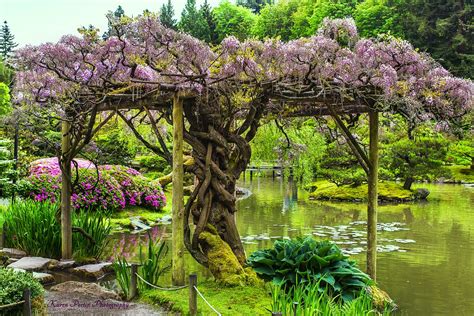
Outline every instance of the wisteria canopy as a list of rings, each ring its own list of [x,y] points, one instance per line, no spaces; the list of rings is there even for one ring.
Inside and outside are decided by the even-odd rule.
[[[57,43],[48,43],[19,50],[16,55],[17,74],[15,84],[16,103],[35,108],[71,121],[77,138],[81,135],[86,143],[92,137],[91,126],[97,125],[96,114],[103,111],[119,115],[140,139],[140,133],[135,127],[145,121],[156,127],[161,118],[172,124],[170,108],[175,95],[184,101],[185,130],[184,139],[193,149],[194,165],[188,169],[197,176],[198,182],[185,208],[186,219],[191,215],[196,226],[191,239],[189,226],[185,230],[185,242],[192,255],[203,265],[208,265],[209,242],[199,236],[209,223],[216,228],[221,238],[229,245],[240,262],[244,263],[245,255],[235,224],[235,183],[250,159],[249,141],[253,138],[263,117],[284,117],[355,113],[374,111],[399,113],[412,122],[432,120],[445,127],[465,114],[473,105],[474,86],[471,81],[454,77],[426,54],[418,52],[406,41],[388,36],[371,39],[359,38],[353,19],[326,19],[315,36],[284,42],[277,39],[240,41],[233,37],[225,38],[219,46],[212,47],[188,35],[164,27],[153,14],[134,19],[124,18],[113,26],[115,35],[104,41],[93,31],[83,31],[82,37],[66,35]],[[158,128],[153,128],[158,146],[141,138],[150,149],[171,161]]]

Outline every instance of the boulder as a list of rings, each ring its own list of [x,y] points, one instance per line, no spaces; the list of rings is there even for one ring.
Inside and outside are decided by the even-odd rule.
[[[112,263],[108,262],[103,263],[91,264],[77,267],[71,270],[70,271],[75,274],[79,275],[86,278],[94,279],[98,279],[102,277],[107,273],[112,271]]]
[[[54,283],[55,281],[55,279],[53,275],[46,273],[37,272],[33,272],[33,277],[38,280],[41,284],[45,284]]]
[[[24,251],[12,248],[4,248],[0,250],[0,257],[4,256],[10,258],[19,259],[23,257],[27,256],[26,252],[24,252]]]
[[[418,200],[426,200],[430,192],[428,189],[422,188],[417,188],[415,192],[415,198]]]
[[[57,270],[63,270],[75,267],[76,266],[76,262],[73,260],[69,260],[65,259],[67,260],[60,260],[55,268]]]
[[[12,268],[16,268],[21,269],[28,271],[42,271],[54,269],[58,265],[58,261],[53,259],[40,257],[23,257],[17,261],[10,264],[6,267]]]
[[[68,282],[61,283],[50,288],[50,290],[54,292],[65,293],[69,295],[73,296],[72,293],[76,294],[85,295],[88,297],[95,297],[101,299],[112,299],[119,300],[120,298],[118,294],[112,291],[106,289],[95,283],[89,283],[73,281],[66,281]]]

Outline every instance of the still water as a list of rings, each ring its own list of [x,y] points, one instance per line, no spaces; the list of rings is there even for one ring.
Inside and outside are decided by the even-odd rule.
[[[423,187],[432,191],[427,202],[408,204],[379,206],[379,224],[378,282],[379,286],[390,294],[399,306],[401,315],[474,315],[474,189],[462,185],[438,184],[421,184],[416,187]],[[251,196],[238,202],[237,222],[247,253],[260,249],[271,247],[274,238],[291,237],[312,235],[317,238],[334,240],[357,260],[361,267],[365,267],[365,235],[366,205],[358,203],[335,203],[310,201],[306,192],[289,183],[263,178],[258,178],[253,181],[239,184],[252,192]]]

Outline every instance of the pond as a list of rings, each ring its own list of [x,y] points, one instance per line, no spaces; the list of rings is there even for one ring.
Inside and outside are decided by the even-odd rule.
[[[474,315],[474,297],[472,293],[474,278],[474,189],[461,185],[439,184],[418,184],[417,187],[428,188],[431,192],[427,202],[398,205],[379,206],[379,224],[378,279],[379,286],[389,293],[399,306],[401,315]],[[336,203],[312,201],[308,200],[308,193],[292,184],[265,178],[256,178],[253,182],[241,183],[243,187],[250,189],[252,196],[238,202],[237,223],[248,253],[263,248],[269,248],[276,237],[292,237],[308,235],[334,240],[357,260],[361,267],[365,267],[365,236],[366,205],[353,203]]]

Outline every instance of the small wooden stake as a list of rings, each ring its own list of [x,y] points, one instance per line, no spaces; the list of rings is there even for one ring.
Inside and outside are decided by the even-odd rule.
[[[195,287],[196,285],[197,287],[197,274],[193,274],[189,275],[189,311],[191,316],[193,316],[197,315],[197,293]]]
[[[32,315],[31,296],[31,291],[29,288],[25,288],[23,292],[23,298],[24,302],[23,307],[23,315],[27,316],[31,316]]]

